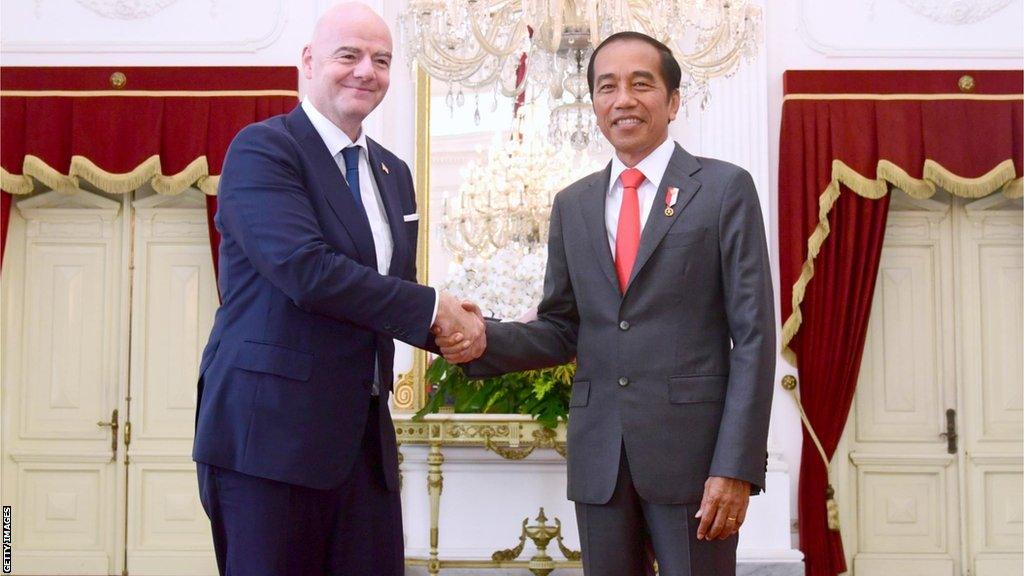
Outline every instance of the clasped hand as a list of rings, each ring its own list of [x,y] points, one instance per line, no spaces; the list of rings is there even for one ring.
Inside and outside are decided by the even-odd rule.
[[[478,306],[470,302],[462,302],[447,293],[440,293],[437,317],[432,329],[437,344],[446,360],[453,364],[465,363],[480,357],[486,348],[486,332],[482,314]]]

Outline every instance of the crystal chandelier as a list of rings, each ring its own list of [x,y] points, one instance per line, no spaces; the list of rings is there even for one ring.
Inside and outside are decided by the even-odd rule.
[[[411,64],[421,67],[433,78],[448,85],[449,101],[464,101],[464,90],[476,92],[487,89],[508,98],[547,99],[553,108],[551,137],[568,137],[579,150],[593,140],[597,132],[588,102],[585,69],[593,48],[612,33],[629,30],[641,31],[670,45],[684,73],[682,101],[699,100],[703,109],[709,104],[708,82],[714,78],[734,74],[742,58],[754,58],[760,41],[761,9],[747,0],[411,0],[400,17],[403,43]],[[525,81],[519,81],[522,54],[526,54]]]
[[[442,228],[444,246],[457,262],[470,258],[490,258],[500,250],[513,249],[525,254],[546,245],[550,211],[554,195],[567,185],[593,170],[590,160],[565,146],[556,146],[550,143],[531,119],[534,114],[526,107],[516,116],[510,133],[497,135],[489,148],[463,169],[462,180],[455,198],[444,197]]]

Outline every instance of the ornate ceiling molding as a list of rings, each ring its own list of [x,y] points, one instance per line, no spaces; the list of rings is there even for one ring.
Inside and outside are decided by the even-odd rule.
[[[852,25],[848,18],[862,16],[865,22],[858,23],[856,30],[861,31],[869,30],[872,23],[877,24],[882,14],[877,13],[883,6],[876,6],[876,0],[863,0],[858,3],[841,3],[845,20],[830,22],[822,12],[822,7],[831,5],[813,0],[798,0],[798,33],[809,48],[831,58],[975,58],[1020,59],[1020,47],[1002,42],[984,48],[954,47],[945,46],[935,35],[914,45],[898,46],[870,45],[872,38],[870,34],[865,33],[854,39],[843,40],[837,33],[836,27]],[[974,25],[1011,5],[1016,0],[898,0],[917,15],[933,20],[936,24],[966,26]],[[954,18],[953,22],[940,21],[939,18]],[[905,17],[906,26],[913,22]]]
[[[274,0],[260,3],[259,10],[243,7],[231,10],[231,3],[226,4],[221,0],[209,0],[211,20],[238,23],[247,16],[259,15],[259,21],[247,20],[244,26],[222,28],[230,32],[240,31],[234,38],[229,34],[206,39],[181,39],[171,34],[161,38],[139,39],[118,39],[102,34],[103,26],[93,38],[67,39],[55,33],[50,38],[36,34],[12,39],[10,34],[0,40],[0,52],[13,53],[84,53],[91,54],[124,53],[255,53],[271,45],[280,38],[289,19],[288,3],[283,0]],[[68,0],[64,4],[78,5],[102,18],[125,23],[108,26],[126,26],[133,21],[141,23],[148,18],[163,18],[162,12],[181,0]],[[39,21],[45,17],[42,12],[43,0],[35,0],[35,23],[25,22],[26,26],[38,28]],[[96,29],[96,23],[92,22],[85,29]]]
[[[74,0],[79,4],[103,17],[114,19],[129,20],[146,18],[155,14],[167,7],[178,2],[180,0]],[[215,4],[217,0],[210,0]]]
[[[918,14],[939,23],[960,25],[971,24],[984,20],[1008,6],[1013,0],[898,0]],[[875,0],[870,0],[873,4]]]

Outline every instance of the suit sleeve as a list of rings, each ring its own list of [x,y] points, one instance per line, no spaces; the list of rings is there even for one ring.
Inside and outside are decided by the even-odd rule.
[[[765,484],[766,452],[772,398],[775,360],[775,328],[772,284],[765,232],[756,189],[749,173],[741,170],[726,187],[719,218],[721,266],[727,317],[733,346],[730,355],[730,372],[723,414],[709,475],[734,478],[751,482],[753,490],[763,489]]]
[[[577,307],[566,258],[561,220],[559,198],[556,197],[550,220],[548,254],[542,300],[538,306],[537,319],[528,323],[510,322],[488,322],[486,327],[487,347],[485,354],[477,360],[462,366],[468,376],[475,378],[491,377],[509,372],[537,369],[565,364],[575,357],[579,320]]]
[[[298,151],[287,135],[256,123],[246,128],[235,138],[227,154],[218,195],[218,219],[223,232],[237,242],[258,273],[282,291],[301,309],[358,325],[419,347],[428,341],[434,290],[400,278],[378,274],[376,270],[344,255],[326,242],[299,170]]]

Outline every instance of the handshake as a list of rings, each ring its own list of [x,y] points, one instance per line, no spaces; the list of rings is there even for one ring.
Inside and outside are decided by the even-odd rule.
[[[472,302],[462,302],[447,293],[439,292],[438,310],[435,322],[431,329],[442,354],[449,363],[456,364],[465,363],[479,358],[486,350],[486,336],[484,320],[480,308]]]

